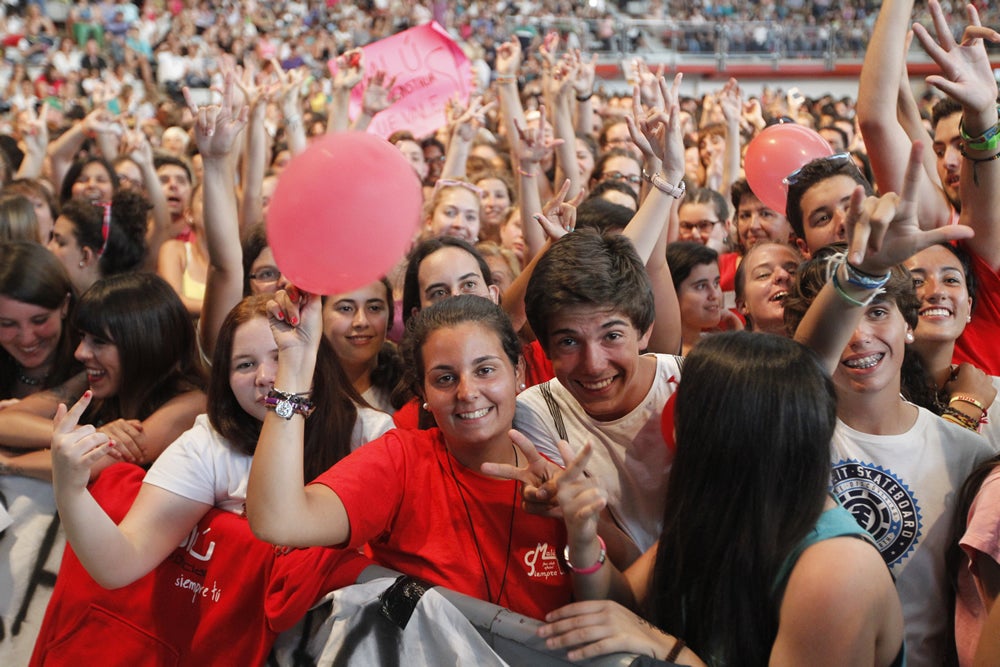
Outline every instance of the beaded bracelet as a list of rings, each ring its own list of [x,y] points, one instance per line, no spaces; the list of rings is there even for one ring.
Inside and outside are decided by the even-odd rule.
[[[567,566],[574,574],[581,575],[587,575],[595,573],[602,567],[606,560],[606,545],[603,539],[598,534],[598,540],[600,547],[600,554],[596,562],[592,565],[586,568],[580,568],[574,567],[569,558],[569,545],[564,546],[563,554],[564,560]]]
[[[951,407],[947,407],[942,410],[942,418],[974,432],[979,432],[979,420],[969,416]]]

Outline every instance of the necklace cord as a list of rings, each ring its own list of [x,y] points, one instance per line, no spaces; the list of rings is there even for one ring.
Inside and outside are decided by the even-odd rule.
[[[483,555],[471,513],[470,508],[461,485],[455,473],[449,452],[448,459],[449,471],[458,491],[465,511],[480,564],[487,595],[486,600],[494,604],[498,604],[505,588],[509,568],[514,522],[518,492],[518,483],[514,479],[511,507],[505,565],[496,599],[493,598],[492,592]],[[515,469],[519,464],[519,459],[517,448],[512,444],[515,460]]]

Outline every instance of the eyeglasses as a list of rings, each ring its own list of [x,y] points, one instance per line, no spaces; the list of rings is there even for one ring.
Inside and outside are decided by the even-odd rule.
[[[143,189],[144,185],[142,181],[132,178],[124,174],[118,173],[117,176],[120,184],[127,184],[133,188],[137,190]]]
[[[706,235],[710,234],[714,226],[722,222],[718,220],[703,220],[695,222],[679,222],[679,230],[690,234],[696,227],[700,235]]]
[[[627,175],[617,171],[607,172],[601,175],[601,181],[627,182],[634,185],[641,183],[641,176],[637,175]]]
[[[794,186],[799,182],[802,170],[807,166],[813,162],[820,161],[826,162],[836,167],[849,163],[853,165],[853,159],[851,153],[839,153],[830,156],[816,159],[797,169],[782,180],[782,183],[787,186]]]
[[[263,283],[276,283],[281,277],[281,271],[276,267],[270,266],[259,267],[255,272],[249,274],[249,278],[252,280]]]
[[[467,181],[447,179],[438,179],[435,184],[434,190],[432,196],[432,200],[436,197],[441,189],[448,187],[462,187],[474,193],[478,198],[482,198],[484,192],[482,189]]]

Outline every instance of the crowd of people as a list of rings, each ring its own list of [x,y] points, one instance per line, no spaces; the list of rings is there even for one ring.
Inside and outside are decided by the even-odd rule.
[[[1000,504],[1000,347],[1000,116],[986,45],[1000,40],[975,8],[885,0],[873,24],[856,99],[773,94],[746,98],[735,80],[701,99],[681,96],[682,73],[668,80],[636,61],[628,95],[598,89],[594,63],[565,32],[506,34],[501,12],[481,4],[360,3],[89,3],[80,0],[59,29],[35,3],[5,16],[6,50],[0,183],[0,560],[13,585],[0,637],[31,637],[17,658],[32,666],[111,657],[141,661],[154,654],[184,664],[263,664],[315,604],[376,564],[533,618],[546,649],[576,660],[625,651],[680,665],[987,665],[1000,663]],[[288,164],[326,134],[362,130],[399,100],[393,81],[356,47],[434,18],[453,30],[483,75],[469,99],[448,99],[432,134],[400,130],[387,137],[424,204],[400,225],[411,249],[384,277],[339,294],[310,294],[289,280],[268,241],[268,209]],[[747,182],[746,147],[781,122],[806,126],[830,146],[780,180],[781,206]],[[755,3],[759,15],[862,20],[874,7],[813,2]],[[916,98],[904,73],[911,21],[914,38],[942,70],[927,80],[936,94]],[[54,560],[60,572],[30,633],[21,629],[43,567]],[[733,5],[676,2],[659,10],[735,17]],[[544,2],[526,13],[570,13],[569,3]],[[162,609],[176,610],[185,622],[162,624]],[[334,263],[339,248],[316,248]]]

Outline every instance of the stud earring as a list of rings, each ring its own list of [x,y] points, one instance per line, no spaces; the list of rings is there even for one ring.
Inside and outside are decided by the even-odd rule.
[[[914,340],[914,334],[909,332],[908,332],[905,337],[906,341],[912,343]]]
[[[85,267],[85,262],[82,260],[81,260],[78,265],[80,269],[86,268]]]
[[[526,388],[526,384],[524,383],[520,383],[519,385],[519,389],[520,391],[524,391]]]
[[[422,409],[426,411],[428,410],[428,405],[425,401],[422,405]]]

